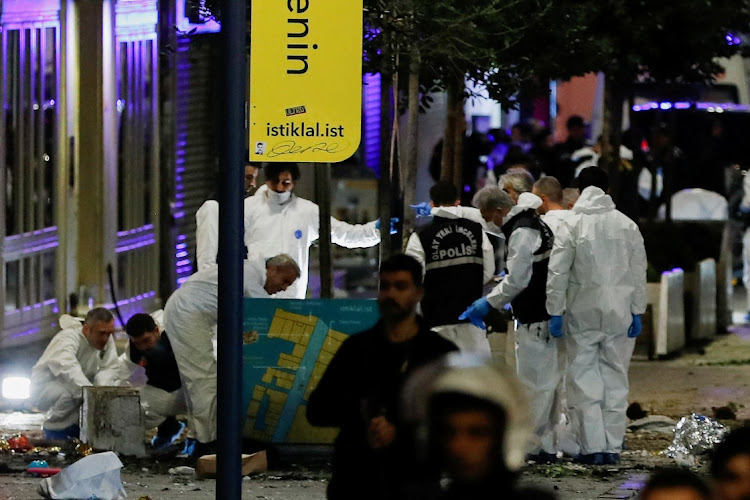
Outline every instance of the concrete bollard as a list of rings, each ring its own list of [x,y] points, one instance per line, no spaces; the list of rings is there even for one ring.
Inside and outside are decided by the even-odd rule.
[[[690,342],[695,343],[705,342],[713,339],[717,331],[717,281],[716,262],[712,259],[704,259],[698,263],[694,272],[685,274],[685,299],[688,328],[687,336]]]
[[[657,356],[665,356],[681,350],[685,345],[685,321],[684,298],[684,273],[682,269],[676,269],[662,273],[660,285],[649,284],[647,288],[648,296],[648,303],[652,305],[653,311],[653,353]]]
[[[96,450],[106,450],[129,456],[145,456],[144,433],[140,403],[140,397],[137,390],[124,387],[84,387],[83,392],[83,404],[81,410],[81,440]]]

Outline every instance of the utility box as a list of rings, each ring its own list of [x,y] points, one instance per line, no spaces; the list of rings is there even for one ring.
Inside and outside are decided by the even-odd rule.
[[[84,387],[83,392],[83,402],[81,410],[81,419],[80,434],[81,440],[96,450],[114,451],[122,455],[140,457],[145,456],[144,433],[140,403],[140,393],[135,389],[123,387]]]

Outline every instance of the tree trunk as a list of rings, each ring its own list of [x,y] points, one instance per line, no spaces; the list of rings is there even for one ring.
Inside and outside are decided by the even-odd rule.
[[[463,141],[465,133],[464,104],[463,94],[464,88],[463,76],[450,80],[447,86],[447,117],[441,161],[441,180],[452,181],[460,193],[462,189],[463,163]]]
[[[602,141],[602,160],[600,164],[609,174],[610,193],[616,205],[620,200],[622,172],[620,170],[621,163],[620,158],[620,149],[622,129],[622,109],[625,97],[621,87],[612,78],[606,77],[604,97],[605,103],[603,116]]]
[[[416,190],[418,147],[419,88],[420,56],[418,46],[412,45],[410,52],[408,91],[408,127],[406,137],[407,148],[405,162],[403,166],[404,174],[404,216],[402,237],[403,241],[402,247],[405,248],[408,240],[415,227],[415,213],[408,207],[416,203]]]
[[[455,100],[456,94],[454,82],[450,81],[447,86],[446,90],[447,96],[447,108],[446,125],[443,138],[443,144],[441,156],[441,169],[440,180],[454,181],[453,164],[455,145],[455,129],[457,122],[455,114]]]
[[[379,247],[380,263],[392,255],[390,240],[389,223],[391,216],[392,179],[391,162],[392,118],[391,93],[391,81],[392,77],[390,35],[385,32],[383,49],[385,62],[381,74],[381,133],[380,176],[378,184],[379,191],[378,216],[381,222],[380,229],[381,243]]]
[[[457,189],[460,197],[463,190],[463,156],[464,140],[466,132],[466,124],[464,108],[464,100],[463,96],[464,88],[463,77],[456,83],[461,83],[456,88],[456,94],[454,97],[454,104],[455,108],[453,112],[455,121],[454,128],[454,144],[452,165],[453,177],[453,182]]]

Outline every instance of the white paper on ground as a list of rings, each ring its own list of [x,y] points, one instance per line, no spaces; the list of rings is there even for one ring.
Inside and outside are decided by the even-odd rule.
[[[54,476],[41,480],[36,491],[45,498],[58,499],[87,499],[93,497],[103,500],[117,500],[127,498],[120,477],[120,470],[123,464],[114,452],[109,451],[90,455],[79,460]]]

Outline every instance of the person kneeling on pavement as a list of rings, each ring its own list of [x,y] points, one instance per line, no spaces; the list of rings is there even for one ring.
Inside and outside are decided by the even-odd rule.
[[[95,386],[111,386],[119,384],[119,368],[116,348],[112,334],[114,330],[114,318],[109,310],[100,307],[89,310],[83,322],[69,315],[62,315],[59,322],[62,330],[54,336],[41,357],[32,369],[31,384],[32,403],[40,410],[47,412],[43,425],[44,434],[47,439],[65,439],[79,436],[79,410],[82,403],[84,387]]]
[[[130,342],[119,359],[124,372],[122,378],[139,390],[145,429],[151,429],[158,426],[158,431],[151,442],[152,448],[160,448],[173,443],[180,436],[186,425],[177,420],[176,416],[187,412],[186,402],[178,368],[167,332],[162,329],[152,315],[140,313],[131,316],[125,327]],[[159,320],[162,315],[161,310],[154,314]]]

